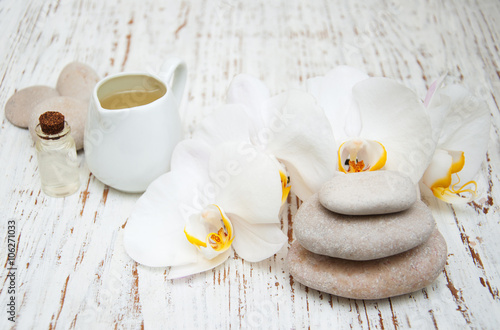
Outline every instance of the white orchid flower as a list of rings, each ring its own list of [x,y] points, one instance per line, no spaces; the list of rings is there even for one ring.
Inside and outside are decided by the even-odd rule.
[[[323,111],[316,103],[313,97],[304,91],[294,90],[271,97],[268,89],[263,82],[256,78],[245,74],[240,74],[233,79],[229,87],[227,95],[227,105],[215,111],[198,125],[193,135],[193,139],[205,140],[209,145],[218,145],[226,141],[240,141],[240,152],[249,155],[257,151],[262,151],[278,161],[283,185],[283,203],[290,189],[302,200],[306,200],[321,188],[324,182],[332,177],[335,171],[335,144],[331,128]]]
[[[167,278],[177,278],[208,270],[224,262],[230,256],[232,247],[241,258],[253,262],[265,259],[279,251],[287,239],[280,229],[279,213],[283,194],[278,165],[274,159],[256,150],[250,156],[238,152],[236,143],[224,143],[212,148],[202,141],[184,140],[176,148],[172,158],[171,171],[161,176],[150,185],[145,193],[141,196],[127,222],[124,237],[124,243],[127,253],[136,261],[147,266],[158,267],[171,266]]]
[[[382,168],[389,170],[395,170],[408,175],[415,184],[420,180],[432,157],[435,146],[432,136],[430,121],[423,104],[414,92],[397,82],[386,78],[372,78],[357,69],[345,66],[341,66],[329,72],[323,77],[310,78],[307,82],[307,89],[317,99],[318,103],[325,111],[333,128],[335,139],[338,143],[338,170],[345,173],[378,170]]]
[[[430,117],[437,146],[431,162],[424,174],[422,180],[421,190],[429,189],[434,196],[448,203],[468,203],[477,197],[477,184],[473,179],[479,170],[487,150],[490,126],[490,114],[486,104],[477,100],[463,87],[456,85],[452,85],[442,88],[443,76],[437,81],[432,84],[425,99],[425,104]]]

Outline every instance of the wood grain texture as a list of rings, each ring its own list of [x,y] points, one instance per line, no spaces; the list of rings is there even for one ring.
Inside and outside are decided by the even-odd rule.
[[[284,266],[287,247],[268,260],[251,264],[234,256],[216,269],[184,279],[166,280],[166,269],[152,269],[137,264],[128,257],[123,248],[123,228],[139,195],[121,193],[104,185],[90,174],[80,153],[82,185],[78,193],[64,199],[48,198],[41,192],[34,145],[27,131],[11,125],[0,111],[0,261],[7,263],[7,219],[15,220],[17,233],[17,329],[68,329],[251,328],[292,329],[310,328],[359,329],[497,329],[500,323],[500,239],[500,209],[500,137],[500,3],[496,0],[447,0],[307,1],[303,0],[277,1],[198,0],[165,2],[121,0],[114,3],[94,0],[63,1],[1,0],[0,5],[0,102],[1,108],[16,90],[36,84],[55,86],[59,73],[66,64],[75,60],[87,63],[102,76],[123,71],[155,71],[167,56],[176,55],[186,60],[189,69],[187,90],[182,105],[186,133],[190,133],[201,119],[222,103],[231,78],[238,73],[250,73],[262,79],[274,94],[290,88],[303,88],[306,78],[319,75],[340,64],[356,66],[372,75],[390,77],[402,82],[423,97],[431,82],[447,71],[450,81],[462,83],[488,104],[493,122],[488,154],[477,180],[482,195],[476,202],[461,206],[449,206],[434,200],[429,202],[439,227],[447,242],[449,255],[444,272],[431,286],[411,294],[375,301],[350,300],[311,290],[294,281]],[[283,215],[283,229],[293,241],[292,218],[301,202],[291,195]],[[0,302],[7,302],[7,273],[4,266],[1,271]],[[0,329],[12,327],[2,306],[0,310]]]

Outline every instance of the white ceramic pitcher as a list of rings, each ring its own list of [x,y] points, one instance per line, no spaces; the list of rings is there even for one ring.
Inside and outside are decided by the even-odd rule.
[[[116,189],[128,192],[143,192],[152,181],[165,172],[169,171],[171,156],[175,146],[183,137],[181,120],[179,114],[179,104],[186,84],[187,70],[184,62],[175,58],[166,61],[161,67],[160,73],[156,75],[145,73],[122,73],[109,76],[98,82],[93,91],[90,102],[86,121],[84,144],[86,161],[91,172],[102,182]],[[166,89],[164,95],[148,104],[113,110],[102,108],[101,101],[110,95],[114,93],[142,88],[149,88],[153,85],[157,88]]]

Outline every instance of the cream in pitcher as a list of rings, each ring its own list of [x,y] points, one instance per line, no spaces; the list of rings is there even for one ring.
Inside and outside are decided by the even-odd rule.
[[[90,171],[102,182],[116,189],[128,192],[143,192],[152,181],[170,169],[171,155],[176,145],[182,138],[182,128],[179,112],[179,103],[186,83],[187,71],[184,62],[176,58],[165,61],[158,75],[143,73],[122,73],[107,77],[99,82],[94,88],[90,102],[87,118],[84,143],[86,159]]]

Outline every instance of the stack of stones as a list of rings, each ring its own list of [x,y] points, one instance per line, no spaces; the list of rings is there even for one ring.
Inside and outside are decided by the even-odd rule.
[[[339,173],[330,181],[325,184],[318,193],[302,204],[295,217],[293,227],[296,238],[289,251],[287,258],[288,268],[295,280],[309,287],[338,296],[356,299],[379,299],[409,293],[423,288],[433,282],[443,270],[447,256],[447,247],[444,239],[437,229],[431,212],[426,205],[417,198],[417,188],[409,178],[397,172],[391,171],[375,171],[347,174]]]

